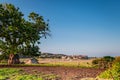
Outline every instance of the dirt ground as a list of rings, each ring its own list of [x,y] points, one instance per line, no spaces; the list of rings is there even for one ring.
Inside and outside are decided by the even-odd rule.
[[[24,70],[26,72],[30,74],[34,74],[35,70],[37,72],[39,72],[47,74],[54,74],[59,76],[62,78],[59,80],[80,80],[82,78],[91,77],[89,78],[94,78],[102,72],[105,71],[103,69],[99,69],[89,68],[79,68],[65,67],[12,67],[15,68],[20,68]],[[11,67],[5,66],[0,66],[0,68],[6,68],[4,67],[11,68],[12,66]]]

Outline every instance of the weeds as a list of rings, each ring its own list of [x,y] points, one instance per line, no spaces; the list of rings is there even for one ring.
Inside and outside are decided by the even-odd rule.
[[[112,68],[109,69],[102,73],[97,77],[101,78],[110,79],[116,80],[120,80],[120,62],[116,62],[118,63],[114,63]]]
[[[23,70],[14,68],[2,68],[4,69],[0,69],[0,80],[57,80],[55,79],[59,80],[56,78],[60,78],[59,77],[53,74],[44,74],[46,75],[42,74],[38,73],[40,74],[36,73],[32,74],[26,74]],[[36,71],[35,70],[35,72],[36,72]],[[22,75],[22,73],[23,73],[23,74]]]

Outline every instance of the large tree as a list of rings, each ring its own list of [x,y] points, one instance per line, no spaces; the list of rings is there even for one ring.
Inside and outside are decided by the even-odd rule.
[[[19,63],[19,58],[17,54],[18,52],[20,55],[21,50],[24,50],[26,48],[33,48],[31,47],[35,48],[40,42],[40,39],[47,36],[45,35],[49,33],[48,23],[44,21],[43,17],[38,14],[37,14],[33,12],[30,13],[27,20],[24,17],[23,13],[21,11],[20,12],[18,7],[17,9],[14,5],[10,4],[0,4],[0,48],[4,51],[2,52],[8,55],[9,55],[8,64],[14,64]]]

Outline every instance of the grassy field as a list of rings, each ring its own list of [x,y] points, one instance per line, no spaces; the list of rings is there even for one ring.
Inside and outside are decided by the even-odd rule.
[[[57,76],[52,74],[45,74],[39,73],[29,74],[25,73],[22,69],[10,68],[4,68],[0,69],[0,80],[55,80],[60,77]]]
[[[88,67],[93,67],[92,62],[93,59],[83,60],[78,59],[80,60],[71,60],[57,59],[44,59],[38,58],[38,60],[39,64],[36,65],[45,66],[60,66],[73,67],[77,67],[88,68],[86,67],[90,68]],[[22,62],[25,62],[29,59],[25,58],[27,59],[21,59]]]
[[[28,65],[37,66],[59,66],[72,67],[76,67],[85,68],[89,68],[93,67],[92,63],[93,59],[88,59],[84,60],[78,59],[79,60],[74,60],[70,59],[72,60],[60,59],[52,59],[48,58],[50,59],[47,58],[43,59],[41,58],[37,58],[37,59],[39,63],[40,64],[21,64],[19,65],[30,66]],[[29,58],[21,58],[20,61],[26,63],[27,60],[29,60]],[[7,65],[7,61],[2,61],[4,62],[0,63],[0,65]],[[18,66],[17,64],[16,66]]]

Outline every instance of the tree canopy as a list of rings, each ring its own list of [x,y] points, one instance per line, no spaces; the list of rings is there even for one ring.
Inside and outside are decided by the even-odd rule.
[[[23,51],[25,47],[26,48],[37,48],[35,49],[38,50],[40,49],[37,49],[38,47],[39,42],[40,44],[40,39],[43,37],[47,38],[46,37],[46,35],[49,34],[49,29],[48,22],[46,22],[43,18],[43,17],[38,14],[34,12],[31,12],[28,17],[28,19],[26,19],[24,18],[24,14],[19,10],[20,9],[16,7],[12,4],[0,4],[0,47],[5,53],[9,54],[13,53],[12,54],[20,53],[22,49]]]

